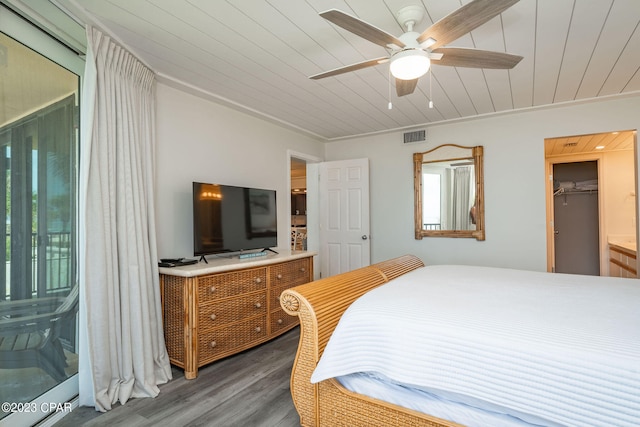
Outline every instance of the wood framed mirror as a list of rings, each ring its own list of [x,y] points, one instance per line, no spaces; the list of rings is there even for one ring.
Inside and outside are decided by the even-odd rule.
[[[444,144],[426,152],[414,153],[413,157],[414,171],[414,195],[415,239],[420,240],[424,237],[441,237],[474,238],[478,240],[485,240],[484,215],[483,150],[482,146],[467,147],[453,144]]]

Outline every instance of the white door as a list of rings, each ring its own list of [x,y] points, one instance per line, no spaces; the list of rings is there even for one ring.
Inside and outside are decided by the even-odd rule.
[[[320,178],[319,198],[320,202],[320,263],[321,277],[327,277],[362,267],[370,264],[369,179],[368,158],[321,163],[319,168]]]

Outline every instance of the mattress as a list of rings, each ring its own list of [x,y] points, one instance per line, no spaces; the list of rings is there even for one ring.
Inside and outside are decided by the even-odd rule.
[[[490,409],[484,405],[475,406],[464,403],[455,398],[451,399],[436,391],[429,391],[394,382],[385,377],[372,373],[365,373],[361,372],[342,376],[336,378],[345,388],[353,392],[420,412],[445,420],[454,421],[467,427],[563,427],[560,425],[543,419],[533,420],[530,416],[527,422],[505,411]]]
[[[534,425],[601,426],[637,426],[640,422],[640,288],[637,280],[536,272],[469,266],[429,266],[410,272],[362,296],[345,312],[329,342],[311,379],[314,383],[325,379],[362,372],[440,396],[460,404],[504,414]]]

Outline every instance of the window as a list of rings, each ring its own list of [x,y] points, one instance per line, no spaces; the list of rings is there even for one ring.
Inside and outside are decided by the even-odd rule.
[[[423,173],[423,187],[424,191],[423,204],[423,218],[424,222],[423,227],[424,230],[441,230],[441,175],[438,173]]]

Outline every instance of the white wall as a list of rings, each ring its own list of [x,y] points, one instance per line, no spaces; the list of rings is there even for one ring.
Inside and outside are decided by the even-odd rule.
[[[302,134],[159,83],[157,89],[157,181],[156,193],[158,245],[158,254],[160,258],[193,256],[192,215],[192,181],[198,181],[273,189],[277,190],[278,218],[278,248],[288,248],[290,244],[289,217],[288,207],[290,202],[287,149],[317,157],[323,156],[323,143]]]
[[[410,252],[420,257],[428,264],[469,264],[506,267],[546,271],[546,231],[544,138],[640,128],[640,95],[628,97],[499,115],[427,127],[427,143],[402,144],[402,131],[326,143],[325,160],[337,160],[366,157],[370,158],[372,263]],[[412,153],[424,151],[446,142],[469,146],[484,145],[485,187],[486,241],[479,242],[473,239],[438,238],[413,239],[413,186]]]
[[[279,247],[288,247],[288,150],[330,160],[368,157],[370,161],[372,263],[407,253],[416,254],[429,264],[451,263],[499,266],[544,271],[546,267],[544,138],[640,128],[640,95],[603,101],[493,116],[427,127],[427,143],[403,144],[401,131],[326,143],[319,142],[308,136],[242,113],[159,83],[157,93],[157,203],[158,251],[160,257],[192,257],[191,181],[199,181],[272,188],[278,190]],[[479,242],[472,239],[428,238],[418,241],[413,238],[413,187],[412,154],[446,143],[485,146],[486,241]]]
[[[636,201],[635,186],[633,181],[627,178],[634,175],[634,153],[631,151],[617,151],[603,155],[604,161],[603,167],[606,169],[602,172],[606,178],[605,186],[605,201],[607,235],[610,237],[621,237],[625,238],[636,235],[636,226],[635,205]]]

